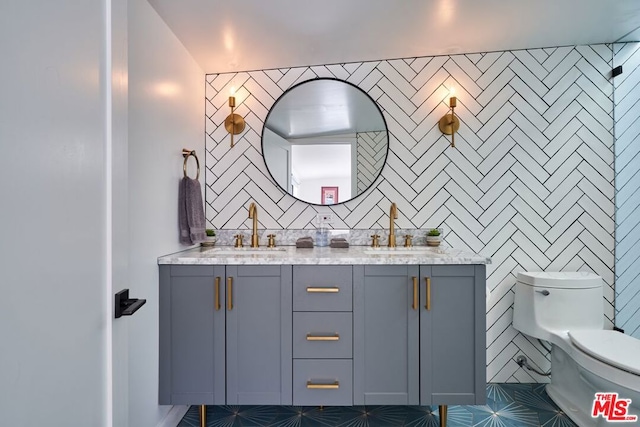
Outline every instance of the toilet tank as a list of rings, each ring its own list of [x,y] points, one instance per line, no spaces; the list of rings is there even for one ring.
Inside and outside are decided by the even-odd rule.
[[[584,329],[600,329],[604,328],[603,315],[603,299],[602,278],[590,272],[520,272],[517,277],[513,316],[513,327],[526,335],[549,341],[553,331],[564,331]]]

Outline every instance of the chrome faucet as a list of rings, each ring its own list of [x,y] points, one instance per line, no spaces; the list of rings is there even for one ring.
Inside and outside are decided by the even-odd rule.
[[[388,247],[396,247],[396,240],[394,226],[394,219],[398,218],[397,208],[395,203],[391,203],[390,213],[390,217],[389,238]]]
[[[258,216],[257,212],[257,208],[254,202],[251,202],[249,209],[249,218],[253,219],[252,231],[251,242],[251,247],[259,247],[259,240],[257,232]]]

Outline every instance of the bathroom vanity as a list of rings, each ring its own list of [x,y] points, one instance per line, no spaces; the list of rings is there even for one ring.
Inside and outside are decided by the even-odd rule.
[[[159,404],[230,405],[421,405],[484,404],[486,400],[485,319],[485,265],[491,261],[482,256],[449,249],[410,248],[380,249],[353,247],[346,249],[317,248],[297,250],[293,247],[245,249],[219,248],[190,250],[159,258],[160,278],[160,360]]]

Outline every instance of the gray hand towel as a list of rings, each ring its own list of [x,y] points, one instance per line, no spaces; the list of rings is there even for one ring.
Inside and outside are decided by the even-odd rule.
[[[330,247],[333,248],[349,248],[349,244],[347,240],[344,238],[332,238],[330,242]]]
[[[186,244],[196,244],[206,240],[204,210],[200,184],[198,180],[185,177],[181,181],[179,195],[179,214],[180,236],[180,242]]]
[[[303,237],[296,240],[296,248],[313,248],[314,244],[313,239],[310,237]]]
[[[179,185],[178,205],[179,235],[179,242],[182,244],[189,245],[193,244],[190,237],[189,226],[187,219],[186,198],[186,190],[187,178],[180,180]]]

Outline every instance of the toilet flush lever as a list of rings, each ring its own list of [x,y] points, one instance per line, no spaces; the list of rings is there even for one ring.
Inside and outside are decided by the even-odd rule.
[[[536,292],[540,293],[545,296],[547,296],[551,293],[547,290],[541,290],[543,291],[537,290]]]

